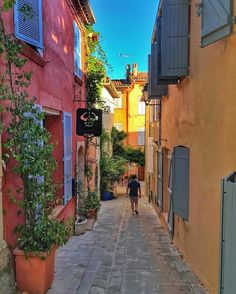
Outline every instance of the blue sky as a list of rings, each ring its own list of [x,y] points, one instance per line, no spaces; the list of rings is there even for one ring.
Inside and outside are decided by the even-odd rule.
[[[128,64],[138,63],[138,67],[139,71],[147,71],[147,57],[150,52],[150,47],[151,37],[159,0],[90,0],[90,3],[95,15],[96,19],[95,29],[100,32],[102,36],[101,41],[103,48],[107,55],[108,60],[114,71],[107,74],[113,79],[117,79],[124,78],[125,70],[125,65]],[[121,54],[128,55],[128,57],[118,56]]]

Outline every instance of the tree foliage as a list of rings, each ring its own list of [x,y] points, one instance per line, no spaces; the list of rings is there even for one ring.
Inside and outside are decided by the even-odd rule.
[[[133,148],[132,146],[128,146],[126,147],[125,148],[125,159],[130,163],[136,163],[137,165],[144,166],[145,164],[145,156],[143,150],[139,148]]]
[[[106,132],[103,128],[103,130],[100,142],[100,146],[101,154],[100,162],[101,184],[101,192],[106,191],[104,190],[109,189],[110,183],[113,181],[119,181],[121,176],[124,174],[126,167],[126,161],[123,157],[112,154],[112,152],[110,155],[107,148],[109,143],[111,143],[111,136],[109,132]]]
[[[144,166],[145,164],[145,156],[143,150],[139,148],[135,148],[131,146],[125,146],[123,141],[127,138],[127,134],[123,131],[119,131],[114,127],[113,126],[111,134],[113,147],[113,154],[116,156],[124,158],[127,162],[131,163],[135,163],[138,165]]]
[[[124,141],[127,137],[127,135],[124,131],[120,131],[114,127],[112,127],[111,137],[112,139],[113,150],[113,154],[118,156],[125,157],[125,152]]]

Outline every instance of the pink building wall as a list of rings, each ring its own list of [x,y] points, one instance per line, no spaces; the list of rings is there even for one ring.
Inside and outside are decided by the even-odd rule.
[[[30,59],[25,68],[33,71],[33,75],[29,91],[30,96],[37,96],[37,103],[57,113],[57,115],[46,116],[45,122],[45,126],[52,135],[51,140],[55,144],[54,155],[57,162],[57,168],[54,174],[55,181],[61,185],[57,192],[57,197],[63,201],[63,133],[62,116],[63,112],[68,112],[72,114],[72,176],[75,176],[75,170],[77,142],[84,141],[83,137],[77,136],[75,131],[76,123],[76,109],[80,107],[84,107],[84,102],[77,102],[85,100],[85,76],[83,76],[83,80],[75,79],[74,72],[74,38],[73,23],[75,16],[65,0],[56,0],[52,1],[44,1],[43,6],[43,39],[44,43],[43,58],[31,48],[29,46],[24,52]],[[7,191],[10,187],[13,192],[19,182],[15,175],[11,173],[11,163],[8,163],[7,170],[4,179],[6,183],[3,193],[4,227],[4,238],[10,246],[14,247],[16,244],[16,236],[14,233],[14,229],[17,223],[23,222],[23,216],[18,214],[18,207],[12,203]],[[72,198],[65,206],[65,209],[60,213],[60,219],[68,218],[74,216],[76,201]],[[14,33],[13,14],[11,11],[5,17],[5,22],[8,33]],[[85,63],[85,44],[84,42],[85,36],[82,22],[77,23],[82,33],[82,62]],[[6,113],[3,120],[7,121]]]

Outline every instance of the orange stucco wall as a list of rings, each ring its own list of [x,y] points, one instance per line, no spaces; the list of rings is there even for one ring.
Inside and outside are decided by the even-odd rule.
[[[199,47],[200,41],[200,19],[196,15],[196,0],[191,2],[190,49],[190,74],[178,86],[169,86],[168,98],[163,98],[162,138],[166,138],[168,142],[162,142],[162,146],[170,150],[175,146],[182,145],[190,147],[190,186],[189,221],[184,221],[176,216],[174,241],[193,269],[208,288],[211,294],[217,294],[220,251],[220,213],[221,179],[228,174],[236,169],[236,158],[235,154],[236,146],[235,126],[236,122],[236,106],[235,99],[236,85],[234,80],[236,75],[236,37],[235,33],[203,49]]]

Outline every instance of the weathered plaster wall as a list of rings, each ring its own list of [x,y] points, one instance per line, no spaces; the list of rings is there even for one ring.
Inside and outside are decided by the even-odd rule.
[[[217,293],[218,284],[220,232],[220,211],[221,179],[232,171],[236,170],[236,134],[235,130],[236,120],[236,105],[235,101],[236,85],[234,80],[236,75],[236,35],[234,34],[203,49],[199,47],[200,39],[200,20],[196,15],[196,1],[192,1],[191,9],[190,70],[190,75],[183,80],[178,86],[170,86],[168,98],[163,100],[163,138],[167,138],[167,142],[164,146],[172,150],[175,145],[183,145],[190,148],[190,198],[189,221],[184,221],[176,216],[174,241],[192,267],[197,273],[201,279],[209,288],[211,294]]]

